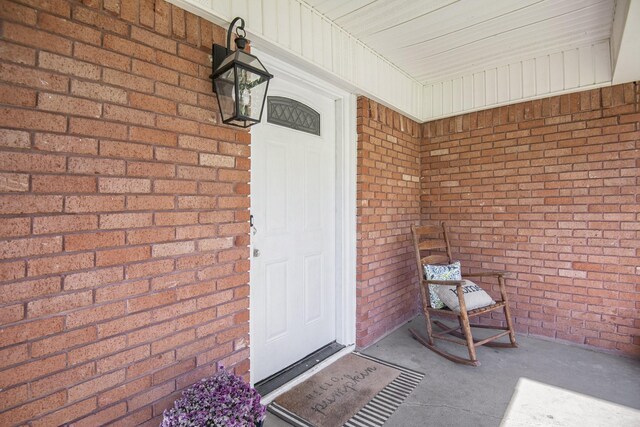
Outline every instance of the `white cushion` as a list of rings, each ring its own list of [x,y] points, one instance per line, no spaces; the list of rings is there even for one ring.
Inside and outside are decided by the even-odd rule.
[[[495,304],[495,301],[479,286],[473,282],[465,279],[462,287],[464,295],[464,299],[467,311],[473,310]],[[435,291],[441,301],[453,311],[459,313],[460,311],[459,300],[457,295],[455,286],[438,285]]]

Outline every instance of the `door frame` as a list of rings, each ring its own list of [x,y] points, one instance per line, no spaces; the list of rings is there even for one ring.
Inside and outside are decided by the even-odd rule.
[[[277,79],[283,79],[310,87],[335,101],[335,127],[336,215],[335,222],[336,234],[335,238],[336,320],[336,341],[352,350],[356,340],[356,200],[357,156],[357,99],[355,95],[343,90],[312,74],[295,67],[252,46],[252,52],[258,56],[268,70],[277,75]],[[250,326],[250,335],[253,334],[253,319],[250,312],[249,318]],[[254,347],[250,345],[250,362],[255,358]],[[250,383],[254,385],[253,369],[250,373]],[[261,143],[252,137],[251,144]],[[262,118],[266,123],[266,110]],[[250,299],[252,282],[250,277]]]

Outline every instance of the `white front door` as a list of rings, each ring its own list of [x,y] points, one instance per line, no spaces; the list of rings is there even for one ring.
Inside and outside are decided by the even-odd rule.
[[[252,378],[255,383],[296,362],[336,338],[335,269],[335,199],[335,100],[315,93],[308,88],[282,80],[277,77],[271,81],[268,97],[280,97],[279,116],[283,123],[294,120],[306,128],[311,122],[307,110],[295,102],[303,104],[320,114],[320,136],[294,129],[267,121],[268,105],[266,105],[261,124],[252,127],[251,211],[255,228],[252,237],[251,280],[251,360]]]

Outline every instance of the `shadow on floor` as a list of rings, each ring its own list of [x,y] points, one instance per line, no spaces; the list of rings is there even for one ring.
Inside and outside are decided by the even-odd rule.
[[[478,348],[478,358],[483,364],[477,368],[455,364],[428,350],[412,338],[407,330],[411,325],[424,333],[424,320],[419,316],[362,352],[426,373],[424,380],[396,411],[385,425],[394,427],[435,426],[499,426],[514,392],[518,380],[522,377],[630,407],[640,409],[640,361],[559,343],[521,336],[517,337],[520,349],[495,349],[484,347]],[[285,427],[290,425],[269,413],[264,427]],[[466,348],[445,342],[443,346],[448,350],[463,355]]]

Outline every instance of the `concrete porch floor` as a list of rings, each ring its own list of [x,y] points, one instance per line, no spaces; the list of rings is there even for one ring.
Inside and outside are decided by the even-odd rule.
[[[392,426],[499,426],[515,390],[518,379],[522,377],[640,410],[640,361],[629,358],[593,351],[570,345],[521,336],[517,336],[519,349],[495,349],[481,346],[478,350],[479,367],[462,366],[448,361],[425,348],[412,338],[407,330],[410,326],[424,332],[424,322],[422,317],[417,317],[363,352],[425,373],[423,381],[396,411],[385,425]],[[265,423],[265,427],[285,427],[290,425],[270,413]],[[444,348],[463,355],[466,348],[453,344],[441,342]]]

